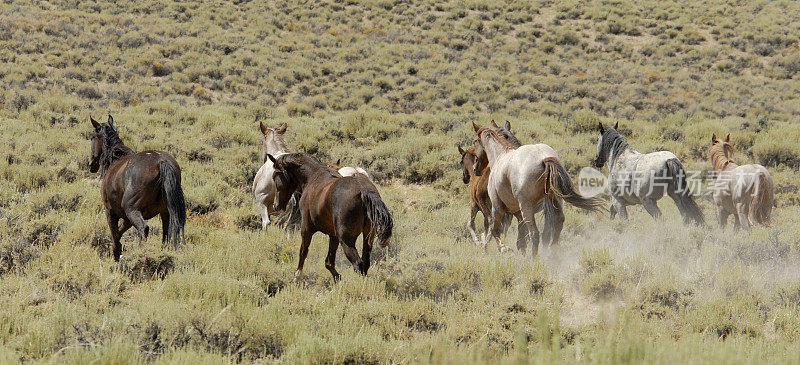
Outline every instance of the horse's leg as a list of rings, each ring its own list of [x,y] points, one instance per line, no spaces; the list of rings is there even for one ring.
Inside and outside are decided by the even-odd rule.
[[[498,245],[498,249],[501,253],[505,252],[509,249],[503,245],[500,236],[502,232],[503,219],[506,212],[505,208],[497,205],[493,203],[492,216],[492,229],[491,231]]]
[[[516,245],[518,250],[524,255],[526,251],[527,247],[528,234],[529,234],[527,225],[526,225],[522,215],[521,211],[512,215],[518,220],[518,235]]]
[[[727,221],[728,217],[730,213],[722,206],[718,206],[717,208],[718,216],[718,221],[720,225],[720,226],[724,231]]]
[[[740,225],[745,231],[750,232],[750,225],[747,208],[746,204],[740,202],[736,203],[736,207],[738,219]]]
[[[528,237],[532,244],[532,257],[535,258],[538,253],[538,248],[540,237],[540,233],[536,224],[534,215],[535,211],[535,204],[527,200],[522,200],[520,205],[521,211],[521,215],[526,225],[527,223]]]
[[[361,265],[361,259],[358,255],[357,251],[355,247],[355,242],[358,236],[346,235],[348,236],[341,237],[340,241],[343,249],[346,256],[353,266],[356,271],[360,273]]]
[[[141,212],[134,208],[130,208],[126,210],[126,215],[131,223],[137,230],[139,234],[139,242],[140,248],[143,241],[146,241],[149,234],[149,227],[146,223],[143,217]]]
[[[169,227],[169,217],[170,219],[169,212],[165,211],[160,214],[160,216],[162,224],[162,246],[167,244],[168,233]]]
[[[371,232],[371,226],[364,231],[362,238],[362,249],[361,264],[360,266],[362,275],[366,275],[368,270],[370,266],[370,257],[374,236]]]
[[[484,229],[481,240],[481,244],[485,246],[490,236],[490,230],[489,215],[485,214],[483,216],[483,225]]]
[[[297,280],[301,277],[305,259],[306,259],[313,234],[315,232],[308,230],[304,229],[301,233],[301,244],[299,254],[299,260],[298,267],[295,274],[295,280]]]
[[[642,205],[643,205],[645,209],[653,218],[658,219],[660,218],[662,214],[660,210],[657,205],[657,201],[650,199],[643,199],[642,201]],[[676,201],[676,204],[678,204],[678,201]]]
[[[471,202],[470,205],[470,215],[467,224],[468,229],[472,237],[474,243],[476,244],[479,242],[476,231],[475,230],[475,223],[474,221],[477,213],[479,209],[478,209],[477,205]]]
[[[628,218],[627,210],[625,204],[620,200],[612,196],[612,202],[611,217],[613,220],[615,213],[618,214],[621,220],[627,220]]]
[[[340,277],[339,273],[336,271],[335,266],[336,253],[338,248],[339,242],[337,237],[333,236],[329,236],[329,247],[327,256],[325,262],[325,267],[331,272],[334,281],[338,281]]]
[[[121,254],[121,249],[122,249],[120,240],[122,235],[119,229],[118,225],[119,221],[119,217],[118,217],[112,213],[107,213],[107,223],[108,223],[112,239],[113,249],[112,247],[114,261],[119,261]]]
[[[261,201],[256,201],[256,205],[262,220],[262,230],[266,231],[268,226],[270,223],[269,209],[265,203]]]

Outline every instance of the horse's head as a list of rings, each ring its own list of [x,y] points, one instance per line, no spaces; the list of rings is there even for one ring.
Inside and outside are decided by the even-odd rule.
[[[595,157],[591,162],[593,167],[598,168],[602,168],[606,163],[612,148],[611,143],[607,140],[611,137],[612,131],[616,131],[618,127],[618,121],[614,127],[604,127],[601,122],[598,125],[598,130],[599,134],[597,144],[597,153]]]
[[[462,175],[462,180],[465,184],[469,184],[471,177],[471,172],[476,160],[474,152],[474,147],[469,148],[465,150],[460,146],[458,146],[458,150],[461,155],[461,162],[463,177]]]
[[[724,154],[725,158],[730,158],[734,151],[734,149],[730,142],[730,134],[728,134],[724,140],[717,138],[715,134],[712,134],[712,144],[710,150],[712,153],[716,148],[721,149]]]
[[[491,128],[491,126],[481,127],[473,122],[473,128],[475,133],[473,149],[475,157],[475,162],[473,165],[473,174],[476,176],[481,176],[484,170],[488,164],[488,159],[483,143],[482,138],[482,134]]]
[[[267,158],[272,161],[274,169],[273,178],[275,184],[277,195],[274,204],[274,209],[277,211],[285,210],[288,203],[292,195],[297,189],[298,185],[295,178],[292,176],[290,171],[287,171],[287,164],[284,158],[279,157],[277,159],[271,155],[267,154]]]
[[[107,123],[99,123],[90,116],[90,121],[94,129],[94,130],[90,138],[91,142],[91,151],[89,167],[91,173],[96,173],[100,169],[106,144],[107,135],[108,136],[116,132],[116,128],[114,125],[113,117],[109,115]]]
[[[339,159],[335,162],[325,163],[325,165],[329,170],[338,172],[339,169],[341,169],[341,159]]]
[[[262,140],[260,153],[261,153],[262,162],[266,162],[268,154],[275,154],[279,152],[287,152],[284,137],[284,135],[287,129],[288,125],[285,123],[278,127],[267,127],[261,122],[258,123],[262,134]]]

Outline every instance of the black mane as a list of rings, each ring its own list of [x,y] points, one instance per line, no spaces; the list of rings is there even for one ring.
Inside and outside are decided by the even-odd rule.
[[[602,142],[600,154],[602,155],[605,160],[612,156],[616,159],[620,155],[627,149],[631,147],[630,146],[626,139],[615,129],[612,127],[605,127],[602,136]],[[605,162],[609,163],[609,166],[613,164],[613,159]]]
[[[119,136],[118,131],[112,126],[107,123],[101,123],[101,131],[103,135],[103,144],[100,159],[101,175],[105,173],[109,166],[115,161],[122,157],[133,153],[133,151],[123,143]]]

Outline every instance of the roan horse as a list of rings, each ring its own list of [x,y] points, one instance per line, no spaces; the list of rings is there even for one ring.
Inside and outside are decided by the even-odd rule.
[[[388,245],[392,234],[393,224],[391,214],[381,199],[376,187],[366,177],[359,174],[349,177],[343,177],[310,155],[303,153],[289,153],[276,158],[268,154],[275,167],[274,179],[278,195],[276,210],[284,208],[293,193],[298,190],[302,193],[299,203],[302,218],[300,231],[302,239],[299,255],[299,264],[294,278],[300,279],[313,234],[319,231],[329,236],[329,247],[325,265],[336,281],[340,278],[335,268],[336,251],[341,243],[346,256],[356,271],[366,275],[370,265],[370,253],[375,238],[384,248]],[[363,235],[362,257],[359,257],[355,247],[355,241],[359,235]]]
[[[253,183],[253,193],[257,209],[261,217],[262,223],[262,230],[266,230],[271,222],[270,215],[277,213],[274,209],[274,203],[276,196],[276,191],[274,181],[272,178],[274,170],[272,161],[267,159],[267,155],[271,155],[277,157],[290,152],[289,148],[286,143],[284,138],[288,125],[285,123],[278,127],[266,127],[263,123],[259,122],[260,130],[262,134],[262,141],[260,151],[260,155],[262,164],[255,177]],[[296,207],[296,200],[287,205],[287,209],[282,215],[277,218],[279,223],[281,223],[288,228],[299,219],[299,212]]]
[[[488,192],[488,180],[491,172],[484,153],[482,163],[485,167],[479,176],[475,174],[474,167],[477,162],[474,145],[465,150],[458,145],[458,150],[461,156],[462,175],[462,182],[469,185],[468,192],[470,207],[470,215],[467,222],[467,226],[474,242],[481,242],[485,244],[490,235],[489,224],[491,217],[491,203]],[[492,120],[491,125],[497,129],[515,149],[522,145],[511,131],[511,124],[507,120],[504,127],[500,127]],[[545,219],[553,219],[557,214],[548,198],[536,206],[536,213],[545,208],[550,208],[545,210]],[[479,241],[475,228],[475,218],[479,210],[484,216],[483,222],[484,230],[484,236]],[[505,214],[503,224],[503,232],[505,233],[513,216],[509,213]],[[524,227],[520,226],[518,233],[518,241],[524,238]],[[552,239],[548,231],[542,234],[548,242]],[[546,227],[554,225],[549,222]]]
[[[655,218],[659,218],[662,214],[656,202],[667,194],[673,199],[679,210],[685,223],[692,222],[702,225],[704,221],[702,213],[692,197],[688,186],[686,173],[679,159],[670,151],[661,151],[643,154],[633,149],[622,135],[617,131],[618,123],[613,127],[604,127],[600,122],[598,126],[599,135],[597,147],[597,154],[593,161],[593,166],[599,169],[608,163],[609,173],[608,186],[612,201],[610,211],[612,220],[618,212],[621,219],[628,219],[626,205],[642,204],[648,213]]]
[[[181,186],[181,171],[177,162],[170,154],[160,151],[143,151],[136,154],[121,141],[112,117],[109,115],[107,123],[99,123],[90,117],[94,130],[91,140],[90,172],[94,173],[100,170],[102,182],[101,193],[113,242],[113,255],[115,261],[119,261],[122,249],[120,238],[131,226],[137,227],[140,243],[148,238],[149,228],[145,221],[159,214],[162,222],[162,243],[171,242],[176,249],[181,241],[186,219],[186,212],[183,192]],[[122,218],[122,226],[117,225]]]
[[[716,135],[712,135],[712,144],[709,150],[709,155],[713,168],[717,174],[714,186],[713,197],[717,208],[719,224],[724,228],[729,215],[733,214],[735,218],[735,229],[742,227],[748,231],[751,225],[759,224],[769,226],[770,216],[773,203],[773,180],[765,167],[757,164],[737,165],[731,157],[733,153],[733,148],[730,143],[730,133],[724,140],[717,139]]]
[[[536,206],[547,197],[552,203],[556,212],[562,212],[562,199],[579,208],[593,211],[602,210],[602,200],[595,198],[586,198],[579,195],[574,189],[569,177],[559,161],[556,152],[550,147],[544,144],[526,145],[516,148],[503,137],[497,127],[491,126],[480,127],[473,123],[475,134],[475,150],[478,162],[474,167],[475,174],[480,175],[485,167],[482,162],[484,156],[491,169],[488,185],[488,191],[492,205],[492,233],[501,251],[507,250],[500,240],[502,219],[506,212],[512,213],[518,220],[532,244],[532,257],[538,254],[539,234],[534,217]],[[546,230],[551,230],[553,244],[557,244],[563,225],[563,219],[554,219],[551,226],[545,225]],[[527,240],[518,240],[518,249],[524,253]]]

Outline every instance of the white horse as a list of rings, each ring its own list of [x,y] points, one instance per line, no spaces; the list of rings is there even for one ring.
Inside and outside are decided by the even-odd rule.
[[[370,179],[372,178],[369,175],[364,169],[359,167],[354,167],[346,166],[339,169],[338,170],[339,174],[343,176],[343,177],[352,176],[359,174],[363,175]]]
[[[693,198],[687,184],[685,171],[679,159],[670,151],[661,151],[643,154],[630,147],[625,138],[616,131],[618,123],[613,127],[605,127],[599,122],[599,135],[597,147],[597,154],[593,162],[594,167],[601,168],[608,162],[609,174],[608,185],[612,201],[611,212],[612,220],[618,212],[621,219],[628,219],[626,206],[631,205],[642,204],[648,213],[655,218],[659,218],[662,214],[656,202],[666,194],[673,199],[679,210],[685,223],[692,222],[704,225],[703,215]]]
[[[768,227],[773,203],[773,180],[765,167],[758,164],[738,165],[732,160],[733,148],[730,144],[730,133],[724,140],[717,139],[716,135],[712,135],[712,145],[709,150],[709,155],[713,168],[718,173],[714,184],[713,197],[717,208],[719,224],[724,228],[729,215],[734,215],[736,230],[741,227],[749,231],[751,225],[760,224]]]
[[[480,127],[473,123],[475,134],[475,152],[477,162],[473,168],[476,175],[480,176],[485,167],[483,161],[487,161],[491,171],[487,188],[492,205],[492,234],[495,238],[501,252],[507,250],[500,240],[503,218],[507,212],[512,214],[521,222],[520,227],[525,229],[528,238],[532,243],[532,254],[534,258],[538,254],[539,234],[534,217],[537,205],[546,198],[551,201],[556,211],[563,209],[561,199],[565,200],[572,205],[583,209],[595,211],[600,210],[603,203],[601,199],[581,197],[575,190],[566,172],[560,163],[557,154],[551,147],[544,144],[526,145],[516,148],[506,140],[497,127],[491,126]],[[563,214],[561,219],[553,219],[553,227],[545,227],[552,230],[554,245],[558,241],[563,225]],[[518,241],[518,249],[524,253],[527,240]]]
[[[258,171],[253,182],[253,192],[257,208],[262,220],[262,229],[265,230],[270,223],[270,214],[274,213],[274,203],[276,196],[276,189],[273,177],[274,170],[273,163],[267,158],[267,154],[277,157],[290,152],[288,147],[285,142],[283,136],[287,129],[286,123],[278,127],[273,127],[267,128],[264,124],[260,122],[260,129],[262,133],[262,141],[260,155],[264,163]]]

